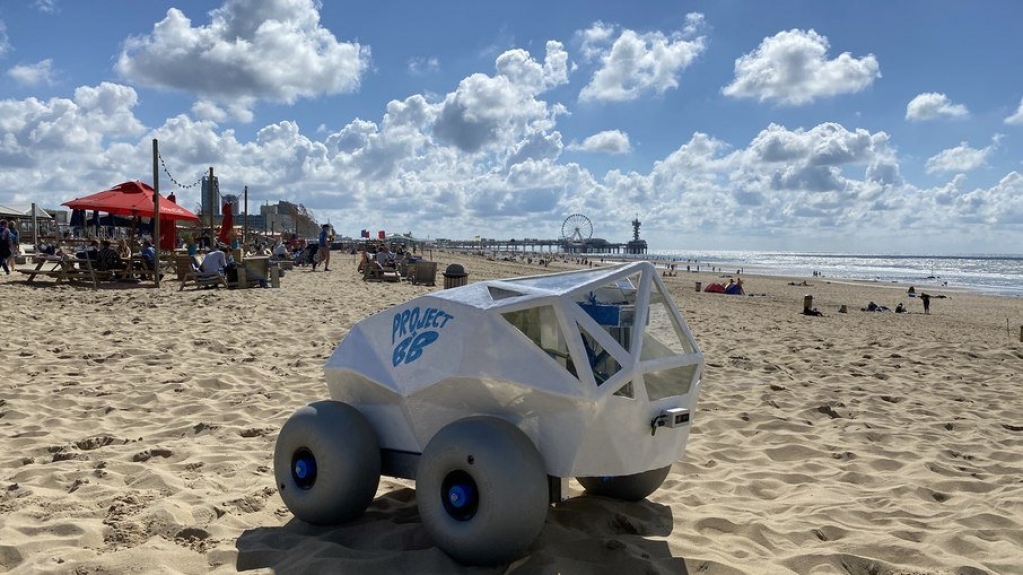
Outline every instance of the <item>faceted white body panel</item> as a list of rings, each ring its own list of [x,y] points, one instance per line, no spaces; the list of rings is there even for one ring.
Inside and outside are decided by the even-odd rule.
[[[429,294],[366,318],[355,325],[324,366],[331,398],[357,407],[376,429],[382,448],[421,454],[432,436],[449,422],[475,415],[492,415],[514,423],[532,439],[544,460],[549,475],[560,477],[629,475],[667,466],[682,458],[700,387],[704,357],[652,264],[640,262],[611,267],[514,279],[485,281]]]

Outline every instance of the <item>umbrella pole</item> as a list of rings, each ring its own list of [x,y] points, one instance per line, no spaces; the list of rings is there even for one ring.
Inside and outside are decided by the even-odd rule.
[[[154,193],[153,197],[154,209],[154,219],[153,221],[154,239],[156,257],[154,263],[154,281],[156,288],[160,287],[160,237],[160,214],[159,209],[160,205],[158,157],[158,141],[155,137],[152,141],[153,151],[153,183]]]
[[[248,188],[246,184],[243,191],[244,201],[244,211],[243,232],[242,245],[246,246],[248,242]]]

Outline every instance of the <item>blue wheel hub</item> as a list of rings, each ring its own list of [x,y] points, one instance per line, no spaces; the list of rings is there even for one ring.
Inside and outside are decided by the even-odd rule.
[[[291,466],[291,472],[292,478],[297,487],[304,490],[311,489],[315,483],[317,476],[317,466],[315,457],[312,452],[305,448],[296,451],[293,456]]]
[[[460,521],[468,521],[474,516],[478,509],[479,503],[479,492],[475,481],[466,471],[456,470],[446,476],[441,487],[441,495],[445,511],[454,519]]]

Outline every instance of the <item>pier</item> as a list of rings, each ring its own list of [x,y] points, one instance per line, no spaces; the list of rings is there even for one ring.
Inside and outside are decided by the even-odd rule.
[[[638,246],[634,242],[622,243],[613,243],[600,238],[591,238],[581,241],[568,241],[562,238],[556,239],[538,239],[534,238],[516,239],[502,239],[486,238],[463,240],[439,238],[433,242],[436,247],[449,250],[477,252],[520,253],[603,254],[645,254],[648,249],[644,242]]]

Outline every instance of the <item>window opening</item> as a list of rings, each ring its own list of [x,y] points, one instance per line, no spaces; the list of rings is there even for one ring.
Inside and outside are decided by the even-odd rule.
[[[689,393],[697,367],[697,365],[686,365],[671,368],[646,372],[643,376],[646,389],[650,400],[654,401],[668,397],[682,395]]]
[[[578,378],[578,374],[569,352],[566,340],[562,332],[553,306],[541,306],[501,314],[503,318],[511,324],[545,352],[548,356],[574,376]]]
[[[645,360],[695,353],[693,344],[680,327],[668,302],[657,283],[653,282],[649,307],[648,320],[644,330],[644,339],[641,360]]]
[[[488,286],[488,290],[491,297],[494,301],[525,295],[522,293],[494,286]]]
[[[613,281],[579,296],[577,300],[578,305],[593,319],[607,331],[626,351],[630,351],[632,328],[635,322],[637,290],[640,278],[640,273]]]
[[[587,358],[596,382],[599,387],[621,370],[621,366],[617,360],[582,326],[578,326]]]
[[[624,397],[631,399],[635,399],[633,383],[630,381],[612,394],[615,396]]]

